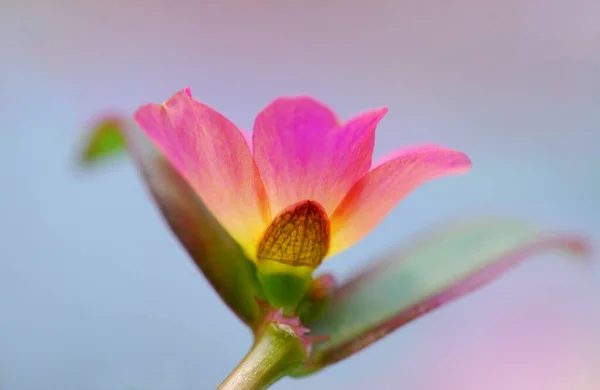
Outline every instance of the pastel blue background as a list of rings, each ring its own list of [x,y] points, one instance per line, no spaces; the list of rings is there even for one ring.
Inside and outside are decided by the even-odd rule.
[[[221,303],[167,229],[132,165],[125,162],[89,174],[76,168],[75,159],[83,131],[92,118],[112,110],[129,114],[142,103],[162,101],[180,88],[191,86],[195,96],[215,107],[244,128],[250,128],[254,115],[275,96],[308,93],[329,103],[344,117],[385,104],[391,109],[379,128],[376,156],[406,144],[430,141],[466,151],[475,164],[469,175],[437,180],[412,193],[368,238],[322,267],[343,277],[375,255],[438,222],[466,214],[489,212],[523,216],[558,229],[584,232],[596,241],[600,236],[600,4],[593,0],[503,1],[383,0],[279,1],[68,1],[10,0],[0,5],[0,179],[0,390],[130,390],[214,389],[250,346],[250,334]],[[596,264],[577,267],[558,256],[540,256],[496,283],[403,328],[367,350],[309,379],[280,381],[277,389],[428,389],[594,390],[600,381],[600,267]]]

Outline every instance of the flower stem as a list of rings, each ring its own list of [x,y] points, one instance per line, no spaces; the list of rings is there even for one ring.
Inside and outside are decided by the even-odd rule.
[[[259,390],[266,389],[280,379],[304,363],[306,359],[306,351],[302,342],[291,328],[284,324],[268,323],[257,333],[254,345],[245,357],[223,382],[217,390]]]

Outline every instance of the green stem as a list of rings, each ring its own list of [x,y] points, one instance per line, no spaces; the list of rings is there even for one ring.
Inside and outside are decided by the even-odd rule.
[[[267,323],[257,335],[253,346],[249,352],[218,388],[218,390],[261,390],[266,389],[280,379],[303,364],[306,359],[306,352],[303,344],[296,336],[293,330],[284,324]]]

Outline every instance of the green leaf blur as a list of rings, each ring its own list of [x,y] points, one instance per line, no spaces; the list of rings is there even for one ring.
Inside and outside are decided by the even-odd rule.
[[[121,121],[117,119],[112,118],[103,120],[95,127],[91,131],[86,141],[81,157],[83,165],[92,165],[100,161],[118,157],[125,154],[126,150],[125,139],[122,129]]]
[[[409,248],[391,253],[383,259],[375,260],[376,265],[339,287],[333,295],[330,306],[321,317],[308,324],[313,334],[331,336],[327,340],[315,346],[309,363],[302,375],[308,374],[348,357],[407,323],[488,283],[529,256],[543,249],[557,248],[580,252],[585,251],[585,244],[578,237],[552,234],[520,221],[505,219],[480,219],[447,226],[433,234],[414,242]]]

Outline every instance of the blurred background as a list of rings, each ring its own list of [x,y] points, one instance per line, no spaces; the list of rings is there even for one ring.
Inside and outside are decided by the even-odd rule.
[[[522,216],[560,230],[585,232],[592,240],[600,240],[600,3],[596,0],[463,0],[181,1],[133,0],[75,1],[7,0],[0,5],[0,179],[0,389],[5,390],[181,390],[214,389],[251,346],[250,334],[219,300],[166,227],[132,164],[125,160],[88,173],[75,166],[86,125],[106,113],[131,114],[140,104],[162,101],[181,88],[190,86],[196,98],[214,106],[243,128],[249,128],[257,112],[276,96],[309,93],[332,105],[345,118],[365,109],[386,105],[391,110],[378,129],[376,156],[409,143],[434,142],[468,152],[475,164],[471,174],[434,181],[413,192],[367,239],[323,266],[343,277],[419,231],[451,218],[484,212]],[[275,389],[303,389],[596,390],[600,388],[600,269],[597,263],[575,266],[561,256],[540,256],[484,289],[412,323],[359,354],[307,379],[279,381]]]

